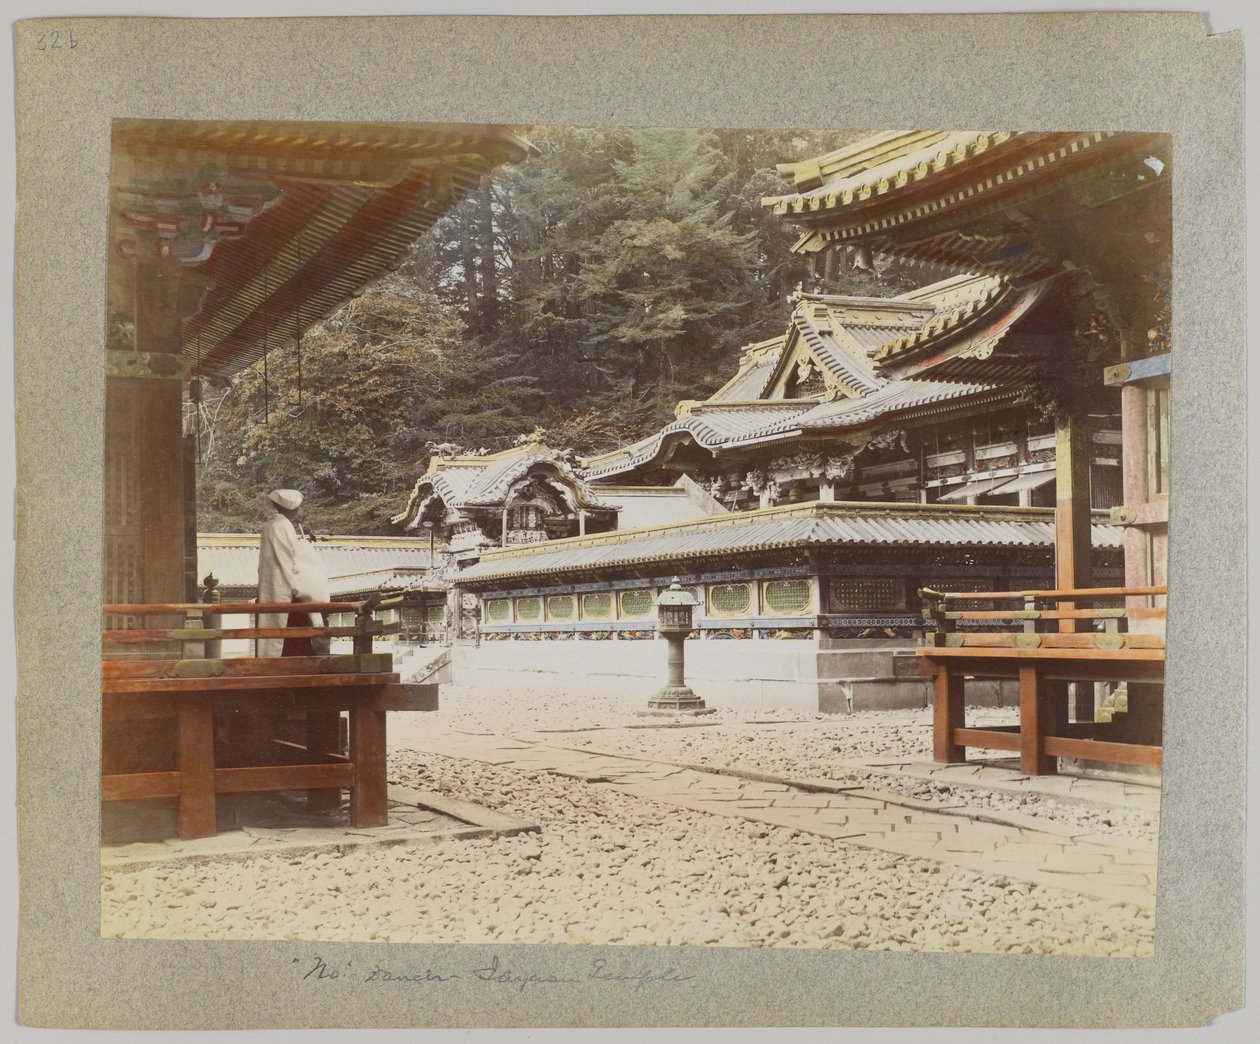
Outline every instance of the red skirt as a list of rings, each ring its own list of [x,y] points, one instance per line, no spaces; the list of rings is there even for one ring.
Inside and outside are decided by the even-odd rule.
[[[304,637],[284,638],[281,655],[286,657],[295,656],[312,656],[311,639]],[[312,627],[312,621],[310,615],[304,612],[290,612],[285,625],[290,628],[299,627]]]

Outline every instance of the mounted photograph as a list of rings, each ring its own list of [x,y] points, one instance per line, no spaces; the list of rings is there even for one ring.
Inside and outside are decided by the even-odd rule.
[[[1168,587],[1173,136],[1140,131],[765,129],[118,119],[112,124],[107,252],[100,788],[100,936],[123,939],[770,948],[1142,957],[1155,955]]]

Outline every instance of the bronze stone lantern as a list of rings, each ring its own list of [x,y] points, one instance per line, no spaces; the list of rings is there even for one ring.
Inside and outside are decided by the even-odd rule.
[[[683,590],[676,577],[668,589],[658,598],[658,631],[668,642],[667,673],[665,686],[649,700],[649,708],[656,710],[679,711],[703,711],[706,705],[684,682],[684,641],[693,628],[692,614],[699,602],[688,592]]]

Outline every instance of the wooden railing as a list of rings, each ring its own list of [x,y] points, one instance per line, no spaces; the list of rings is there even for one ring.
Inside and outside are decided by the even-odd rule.
[[[374,636],[398,632],[399,623],[378,621],[374,613],[401,605],[402,594],[386,596],[378,593],[361,602],[241,603],[205,603],[106,604],[103,608],[104,615],[131,618],[157,616],[183,616],[183,625],[178,627],[136,628],[130,627],[103,629],[102,640],[108,645],[143,645],[158,642],[180,642],[187,658],[204,658],[216,652],[212,646],[208,652],[205,644],[234,639],[353,638],[355,654],[371,653]],[[356,613],[355,624],[349,627],[263,627],[227,628],[208,626],[207,618],[232,615],[290,614],[295,613]]]
[[[918,592],[924,604],[923,616],[928,629],[923,644],[934,648],[1075,650],[1164,649],[1163,634],[1131,633],[1121,626],[1139,620],[1165,621],[1166,608],[1130,605],[1119,607],[1076,607],[1081,603],[1166,596],[1166,586],[1151,587],[943,593],[925,587]],[[952,610],[949,604],[965,601],[1009,601],[1018,603],[1017,607],[993,610]],[[1009,623],[1009,630],[967,632],[958,627],[963,622]],[[1054,608],[1043,607],[1042,602],[1054,602]]]
[[[934,758],[945,763],[965,761],[968,746],[1019,752],[1022,772],[1042,775],[1053,772],[1056,756],[1139,765],[1160,765],[1163,748],[1152,744],[1108,741],[1099,737],[1106,729],[1097,722],[1068,722],[1064,682],[1163,681],[1165,607],[1139,604],[1166,596],[1165,585],[1147,587],[981,592],[942,592],[920,589],[928,630],[918,651],[922,673],[935,676],[934,715]],[[1020,721],[1017,727],[967,728],[965,722],[965,679],[978,677],[1019,679]],[[1013,602],[1005,609],[958,609],[959,602]],[[1089,603],[1123,601],[1123,606],[1098,606]],[[967,624],[987,629],[967,630]]]
[[[326,809],[339,805],[341,789],[351,790],[350,821],[358,828],[386,823],[385,711],[436,707],[436,685],[404,686],[393,671],[393,654],[373,652],[373,638],[397,630],[398,625],[377,620],[374,613],[399,603],[402,597],[377,595],[360,602],[290,603],[178,603],[105,605],[104,616],[149,622],[151,617],[181,617],[180,626],[108,626],[102,634],[106,652],[102,676],[103,723],[126,730],[128,723],[174,719],[175,752],[152,750],[154,764],[175,766],[120,770],[103,763],[102,799],[178,798],[178,831],[182,838],[208,837],[216,832],[216,794],[246,791],[307,790],[309,808]],[[295,715],[305,717],[305,744],[273,739],[271,747],[290,759],[284,764],[216,764],[214,721]],[[219,654],[224,639],[293,638],[328,639],[347,636],[353,640],[351,654],[278,657],[225,657]],[[215,617],[293,612],[356,613],[353,627],[212,627]],[[349,711],[348,754],[341,753],[340,716]]]

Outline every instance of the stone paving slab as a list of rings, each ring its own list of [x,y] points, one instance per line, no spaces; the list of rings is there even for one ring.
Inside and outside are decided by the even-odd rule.
[[[955,765],[940,765],[934,762],[879,760],[849,761],[854,767],[864,767],[892,775],[963,786],[976,785],[1005,793],[1042,794],[1064,801],[1113,807],[1118,805],[1157,812],[1160,806],[1160,791],[1159,786],[1063,775],[1029,776],[1007,766],[972,762]]]
[[[989,873],[997,872],[1019,879],[1149,908],[1154,904],[1155,853],[1116,837],[1094,840],[1043,829],[1044,823],[1015,825],[987,822],[867,789],[825,794],[792,786],[790,782],[755,780],[694,766],[683,767],[606,754],[600,764],[609,781],[596,785],[702,812],[762,822],[872,848]],[[532,768],[545,761],[553,771],[572,774],[589,765],[590,752],[540,746],[521,752],[517,766]],[[480,757],[464,735],[451,746],[439,732],[409,741],[421,750],[482,760],[501,753],[489,739]],[[1013,786],[1028,778],[1006,769],[990,775]],[[1124,795],[1122,784],[1089,792]],[[982,767],[968,765],[961,774],[975,776]],[[663,779],[659,773],[668,768],[673,774]]]
[[[390,784],[388,791],[388,823],[382,827],[358,828],[350,826],[348,806],[315,814],[304,809],[304,797],[290,796],[284,792],[236,795],[234,801],[223,803],[219,833],[211,837],[187,840],[173,837],[164,840],[101,845],[102,869],[133,869],[160,864],[203,862],[227,858],[249,858],[279,854],[295,856],[376,846],[426,843],[452,839],[466,840],[539,831],[538,824],[466,801]]]
[[[261,825],[248,825],[222,830],[212,837],[184,840],[176,837],[158,841],[102,845],[100,858],[103,869],[133,869],[156,864],[195,863],[227,858],[249,858],[279,854],[295,856],[381,845],[414,844],[455,838],[468,839],[495,836],[495,829],[433,811],[423,812],[414,806],[390,802],[389,823],[382,827],[357,829],[349,826],[346,811],[315,817],[292,810],[265,818]],[[298,825],[276,826],[285,820]]]
[[[419,810],[429,810],[429,814],[456,819],[472,825],[489,829],[501,836],[540,831],[539,824],[519,817],[483,807],[472,802],[432,792],[419,790],[393,784],[389,789],[390,803],[398,809],[390,813],[398,818],[406,818],[401,809],[409,805]]]

